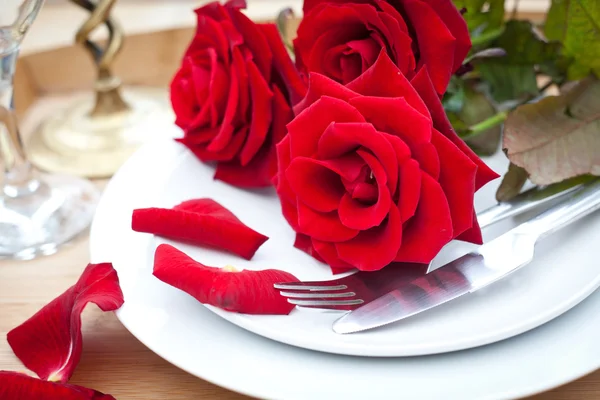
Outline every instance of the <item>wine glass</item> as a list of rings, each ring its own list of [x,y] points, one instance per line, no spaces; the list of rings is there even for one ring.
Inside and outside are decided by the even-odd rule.
[[[98,190],[91,182],[70,176],[50,175],[43,175],[34,170],[28,161],[23,146],[22,138],[18,128],[13,99],[13,82],[20,45],[43,4],[44,0],[0,0],[0,163],[3,167],[0,177],[0,258],[30,259],[40,255],[53,254],[61,244],[66,243],[87,229],[91,221],[99,195]]]

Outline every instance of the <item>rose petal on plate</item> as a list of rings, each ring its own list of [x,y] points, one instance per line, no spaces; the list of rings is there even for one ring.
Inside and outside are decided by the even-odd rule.
[[[167,244],[162,244],[157,247],[155,254],[153,274],[162,281],[189,294],[203,304],[208,304],[228,311],[249,314],[289,314],[294,307],[273,287],[274,283],[299,281],[296,277],[284,271],[272,269],[257,271],[246,270],[238,271],[232,267],[218,268],[206,266],[194,260],[184,253]]]
[[[171,209],[159,208],[153,208],[137,209],[133,211],[132,220],[132,229],[137,232],[149,233],[163,237],[202,246],[212,247],[231,252],[244,258],[250,260],[258,249],[268,238],[245,225],[230,211],[212,199],[206,198],[185,201]]]
[[[22,361],[25,366],[34,372],[42,379],[61,382],[68,381],[80,359],[82,349],[81,314],[86,305],[90,302],[95,303],[102,311],[113,311],[121,307],[124,301],[117,274],[110,263],[88,265],[76,284],[71,287],[40,310],[21,325],[8,332],[7,339],[16,356]]]
[[[80,386],[41,380],[21,373],[9,371],[0,371],[0,399],[5,400],[116,400],[113,396]]]

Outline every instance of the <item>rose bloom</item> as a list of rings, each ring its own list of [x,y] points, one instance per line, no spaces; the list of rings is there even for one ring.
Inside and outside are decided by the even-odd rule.
[[[471,47],[471,43],[466,23],[451,0],[305,0],[304,5],[304,17],[299,27],[294,44],[298,68],[304,73],[315,72],[325,75],[343,84],[350,82],[371,66],[383,48],[404,75],[411,79],[422,67],[427,69],[437,93],[441,96],[445,91],[451,76],[461,65]]]
[[[429,263],[444,245],[456,238],[481,244],[481,232],[476,220],[473,203],[475,191],[498,175],[483,163],[452,130],[426,71],[422,70],[410,82],[383,50],[374,65],[346,87],[320,74],[311,74],[307,96],[295,108],[297,115],[288,126],[288,135],[277,145],[278,159],[277,190],[285,218],[297,233],[295,246],[329,265],[335,273],[354,268],[367,271],[378,270],[393,262]]]
[[[255,24],[239,10],[245,6],[245,2],[237,0],[224,5],[214,2],[196,10],[197,18],[196,32],[171,83],[171,103],[176,116],[176,124],[184,131],[184,137],[178,140],[190,149],[201,161],[217,161],[215,178],[236,186],[251,187],[269,186],[276,169],[275,144],[286,134],[285,125],[294,116],[290,106],[305,94],[305,86],[287,53],[274,24]]]

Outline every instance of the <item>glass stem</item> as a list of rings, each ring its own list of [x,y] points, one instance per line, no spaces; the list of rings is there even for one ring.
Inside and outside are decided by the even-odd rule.
[[[12,198],[27,195],[36,191],[39,186],[39,182],[36,178],[32,166],[27,160],[19,130],[13,101],[14,83],[14,76],[18,51],[16,44],[12,50],[0,54],[0,157],[3,161],[3,178],[0,182],[2,186],[0,194]]]

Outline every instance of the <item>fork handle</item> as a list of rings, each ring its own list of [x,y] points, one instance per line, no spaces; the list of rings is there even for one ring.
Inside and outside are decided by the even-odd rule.
[[[537,238],[540,239],[551,234],[599,209],[600,209],[600,178],[586,185],[570,197],[529,221],[522,224],[517,228],[517,233],[532,235]]]

